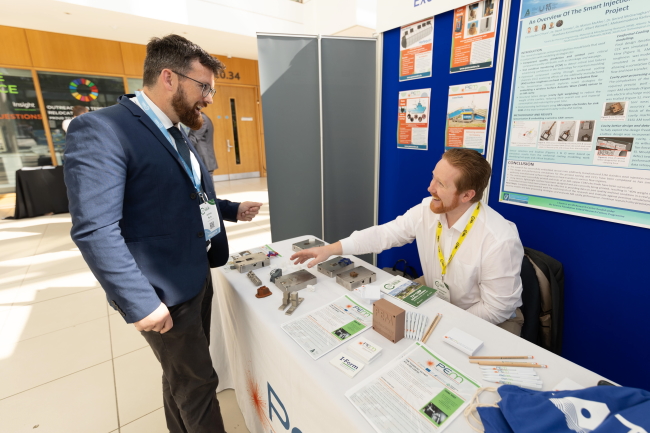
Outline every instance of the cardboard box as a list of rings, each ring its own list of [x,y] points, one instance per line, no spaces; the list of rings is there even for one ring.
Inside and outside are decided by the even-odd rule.
[[[404,338],[405,320],[405,310],[393,304],[385,299],[380,299],[373,304],[373,329],[392,342],[396,343]]]

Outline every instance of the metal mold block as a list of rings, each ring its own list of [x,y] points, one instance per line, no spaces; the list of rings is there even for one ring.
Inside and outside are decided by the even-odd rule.
[[[349,259],[338,256],[333,259],[329,260],[318,265],[318,271],[331,278],[335,277],[338,274],[346,270],[354,268],[354,263]]]
[[[311,240],[307,239],[302,241],[292,244],[292,249],[297,252],[306,249],[322,246],[326,245],[325,244],[324,242],[317,239],[316,239]]]
[[[345,288],[350,291],[354,290],[362,285],[371,283],[377,280],[376,273],[364,267],[360,266],[351,270],[347,270],[336,275],[336,282]]]
[[[245,255],[234,260],[233,264],[234,268],[238,269],[240,273],[244,273],[248,272],[252,270],[261,268],[270,264],[270,258],[263,253],[255,253],[253,254]]]
[[[279,277],[275,279],[275,285],[284,292],[295,292],[304,289],[308,285],[315,285],[317,281],[317,277],[305,270],[301,270]]]
[[[247,276],[251,281],[254,285],[259,286],[263,285],[262,284],[261,280],[255,275],[253,271],[249,271],[247,274]]]

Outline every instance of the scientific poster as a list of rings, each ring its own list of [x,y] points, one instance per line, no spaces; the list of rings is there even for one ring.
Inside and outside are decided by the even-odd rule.
[[[433,31],[433,17],[402,27],[401,26],[399,82],[422,78],[431,77],[432,71]]]
[[[462,417],[463,410],[469,403],[477,389],[481,387],[478,382],[454,367],[422,343],[416,342],[405,352],[375,374],[348,391],[345,395],[377,432],[383,433],[404,432],[441,432],[458,417]]]
[[[484,0],[475,2],[454,10],[454,21],[452,33],[452,48],[450,66],[450,73],[493,67],[496,31],[498,16],[498,0]]]
[[[409,149],[424,150],[428,150],[428,142],[429,108],[431,89],[422,89],[400,92],[399,97],[398,124],[398,148]]]
[[[648,58],[650,51],[650,0],[567,0],[540,8],[537,0],[522,0],[518,39],[499,201],[643,227],[650,227],[650,97]]]
[[[492,81],[450,86],[449,90],[445,144],[445,149],[464,147],[474,149],[484,155],[485,149],[488,116]]]

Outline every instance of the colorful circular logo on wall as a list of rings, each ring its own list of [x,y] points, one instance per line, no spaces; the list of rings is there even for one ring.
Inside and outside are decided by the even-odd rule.
[[[83,102],[89,102],[95,100],[99,96],[99,91],[96,85],[91,81],[87,79],[82,78],[78,78],[69,83],[69,88],[71,93],[74,98]]]

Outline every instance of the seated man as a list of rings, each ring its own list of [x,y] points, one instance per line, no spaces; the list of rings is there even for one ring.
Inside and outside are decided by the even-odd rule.
[[[428,189],[431,196],[389,223],[354,232],[350,237],[329,245],[300,251],[290,258],[298,263],[303,263],[313,257],[307,267],[311,267],[333,255],[379,253],[390,248],[407,244],[417,239],[420,259],[424,272],[424,284],[432,287],[443,282],[449,287],[451,303],[509,331],[519,336],[524,319],[518,307],[522,305],[522,286],[520,271],[524,252],[516,227],[480,200],[488,183],[491,172],[490,164],[476,151],[469,149],[453,149],[446,152],[433,170],[433,178]]]

